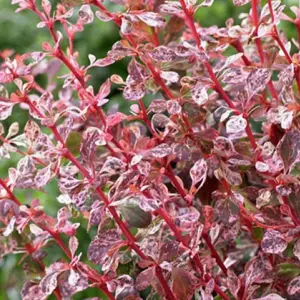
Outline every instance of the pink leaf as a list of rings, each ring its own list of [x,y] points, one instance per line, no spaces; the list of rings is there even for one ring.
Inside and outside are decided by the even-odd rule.
[[[206,161],[203,159],[201,159],[197,161],[190,170],[190,176],[192,180],[192,185],[194,186],[198,183],[200,182],[200,186],[202,186],[204,183],[206,179],[208,169]]]
[[[154,60],[160,62],[172,62],[176,57],[176,56],[175,52],[171,49],[165,46],[160,46],[156,48],[151,52],[150,53],[150,57]]]
[[[106,257],[109,250],[122,242],[119,234],[116,230],[112,229],[113,230],[108,230],[99,234],[94,238],[89,246],[87,256],[88,254],[88,259],[94,263],[95,264],[100,264],[104,263]]]
[[[291,295],[299,294],[300,292],[300,276],[295,278],[289,283],[287,290],[288,294]]]
[[[267,230],[267,231],[264,235],[261,245],[262,249],[265,253],[274,254],[278,254],[282,253],[285,250],[287,246],[287,242],[283,237],[279,231],[273,230]]]
[[[124,114],[120,112],[117,112],[117,113],[110,115],[106,117],[107,126],[110,127],[112,127],[122,122],[127,119],[127,116]]]
[[[152,12],[144,12],[136,15],[139,19],[148,25],[152,27],[163,27],[165,24],[165,20],[159,14]]]

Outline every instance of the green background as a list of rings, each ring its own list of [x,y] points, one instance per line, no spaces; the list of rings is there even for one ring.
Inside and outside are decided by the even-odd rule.
[[[16,5],[12,6],[9,0],[0,0],[0,50],[7,49],[14,49],[16,53],[22,54],[27,52],[40,51],[42,43],[46,41],[50,42],[50,38],[46,29],[39,29],[35,26],[39,21],[37,17],[28,11],[23,11],[17,15],[14,11],[17,7]],[[85,26],[85,30],[76,35],[75,44],[75,49],[80,53],[79,60],[80,64],[88,65],[88,54],[93,54],[98,58],[105,57],[107,52],[119,37],[117,28],[112,22],[108,23],[102,22],[96,17],[94,23]],[[18,263],[21,257],[20,255],[11,255],[4,258],[0,263],[0,300],[5,299],[16,300],[20,299],[19,292],[25,280],[29,278],[34,278],[35,274],[31,270],[26,276]],[[197,12],[197,18],[202,26],[206,26],[216,25],[223,27],[228,18],[233,17],[238,24],[238,15],[242,12],[249,12],[249,4],[242,7],[234,7],[231,0],[215,0],[213,7],[201,9]],[[56,212],[60,206],[56,199],[59,194],[56,182],[54,180],[42,191],[16,191],[18,198],[24,203],[29,203],[32,199],[37,198],[45,208],[48,214],[55,216]],[[93,77],[89,84],[93,85],[95,90],[111,75],[116,73],[126,78],[126,59],[107,68],[100,68],[94,69],[91,73]],[[88,234],[85,230],[87,224],[83,219],[73,220],[82,223],[82,229],[79,229],[78,236],[80,243],[80,251],[83,252],[83,260],[87,262],[86,256],[86,252],[89,242],[95,233],[92,229]],[[19,122],[21,130],[22,130],[28,118],[28,114],[15,106],[12,117],[2,122],[6,129],[14,122]],[[19,157],[13,154],[10,160],[2,159],[0,163],[0,175],[2,178],[6,177],[8,168],[16,166],[17,161]],[[107,106],[118,103],[121,111],[128,111],[128,103],[123,100],[119,91],[115,89],[110,97],[110,102]],[[48,254],[45,263],[50,263],[63,257],[58,247],[54,244],[47,248]],[[83,299],[87,297],[100,296],[97,290],[90,289],[86,292],[80,293],[73,299]],[[296,32],[292,26],[286,22],[282,22],[281,26],[287,33],[289,38],[296,36]],[[105,2],[103,3],[111,10],[118,10],[117,5]],[[289,5],[297,5],[298,0],[282,1],[282,2]],[[76,17],[78,8],[74,12],[73,21]],[[55,5],[59,1],[52,0],[51,3]],[[62,68],[61,73],[67,70]]]

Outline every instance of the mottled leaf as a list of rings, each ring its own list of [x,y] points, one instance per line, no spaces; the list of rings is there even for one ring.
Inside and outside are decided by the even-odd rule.
[[[247,86],[249,94],[249,98],[251,98],[256,94],[264,90],[271,77],[271,71],[268,69],[254,69],[249,75],[247,79]]]
[[[207,88],[201,84],[197,84],[192,90],[192,98],[195,102],[197,104],[200,106],[205,104],[208,100]]]
[[[206,179],[208,168],[206,161],[203,159],[201,159],[197,161],[190,170],[190,178],[191,176],[193,186],[200,182],[200,186],[202,186],[204,183]]]
[[[121,243],[121,238],[117,230],[111,229],[113,230],[106,230],[108,231],[101,232],[94,238],[89,246],[87,255],[89,260],[93,262],[95,264],[103,264],[105,260],[105,258],[110,250],[112,248],[116,246]]]
[[[236,116],[235,115],[231,117],[230,118],[226,124],[226,130],[228,134],[236,133],[242,131],[246,129],[247,123],[246,119],[244,119],[242,115]]]
[[[163,27],[165,24],[165,19],[158,14],[153,12],[143,12],[136,15],[139,19],[148,25],[152,27]]]
[[[250,0],[233,0],[233,4],[237,6],[241,6],[246,4],[250,2]]]
[[[285,169],[288,170],[293,163],[299,158],[300,148],[300,131],[298,130],[292,130],[287,132],[283,138],[278,146],[279,150],[279,153],[283,161]]]
[[[300,293],[300,277],[297,277],[295,278],[290,282],[288,286],[287,291],[289,295],[295,295]]]
[[[176,58],[176,54],[175,53],[172,49],[165,46],[160,46],[156,48],[149,54],[152,59],[159,62],[171,62]]]
[[[136,279],[135,286],[137,290],[141,291],[145,289],[150,285],[153,280],[155,275],[155,271],[153,267],[151,267],[147,269],[138,274],[138,275]]]
[[[273,230],[267,230],[265,234],[264,235],[261,245],[262,250],[266,253],[273,254],[279,254],[283,252],[286,248],[287,246],[287,242],[283,237],[279,231]]]

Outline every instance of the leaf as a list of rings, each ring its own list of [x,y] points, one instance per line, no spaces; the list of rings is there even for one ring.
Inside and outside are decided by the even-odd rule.
[[[237,298],[238,293],[241,287],[241,281],[235,273],[229,269],[228,268],[227,285],[227,286],[232,295]]]
[[[102,232],[101,232],[94,238],[89,246],[87,254],[89,260],[93,262],[95,264],[103,264],[108,253],[110,249],[118,245],[122,242],[121,239],[120,235],[117,230],[113,229],[112,229]]]
[[[46,232],[45,231],[41,229],[41,228],[34,224],[30,224],[29,226],[30,230],[31,233],[37,236],[42,234]]]
[[[139,200],[135,198],[128,198],[120,207],[120,211],[122,216],[126,221],[128,223],[132,226],[133,226],[137,228],[145,228],[149,226],[150,225],[152,220],[152,216],[150,212],[143,211],[139,204]]]
[[[42,169],[37,172],[37,174],[34,179],[35,183],[38,188],[40,188],[48,184],[51,179],[52,172],[51,169],[51,164],[49,164],[49,165]]]
[[[198,221],[200,217],[200,212],[194,207],[187,207],[185,208],[179,208],[178,211],[177,216],[176,214],[175,221],[176,225],[182,229],[187,231],[192,230],[192,229]]]
[[[40,134],[40,129],[39,127],[34,121],[30,120],[26,123],[24,130],[25,135],[26,137],[30,142],[31,143],[35,142],[38,137]]]
[[[78,248],[79,244],[78,239],[77,240],[76,236],[71,236],[69,240],[69,247],[72,257],[74,257],[75,253]]]
[[[295,161],[299,158],[300,148],[300,131],[298,130],[290,130],[292,131],[288,131],[280,142],[278,146],[279,150],[279,153],[283,161],[285,170],[288,170]]]
[[[35,170],[35,165],[33,161],[32,157],[27,155],[28,156],[26,156],[20,160],[19,161],[17,167],[18,172],[22,175],[26,175],[28,174],[33,175],[33,174]]]
[[[157,132],[167,132],[168,128],[168,125],[172,124],[171,120],[166,116],[160,113],[155,113],[157,114],[154,114],[151,120],[151,125],[152,129],[156,131]]]
[[[141,291],[145,289],[149,286],[150,286],[155,276],[155,272],[154,267],[150,267],[138,274],[138,275],[135,282],[135,286],[138,291]]]
[[[236,116],[235,115],[231,117],[230,118],[226,124],[226,130],[228,134],[236,133],[242,131],[246,129],[247,123],[246,119],[244,119],[242,115]]]
[[[111,90],[111,83],[110,79],[107,79],[100,87],[98,92],[96,96],[97,100],[102,99],[103,99],[108,96]]]
[[[21,291],[21,294],[22,300],[45,300],[47,299],[47,295],[45,295],[38,284],[32,281],[30,281],[25,283]]]
[[[100,59],[96,60],[93,64],[92,66],[95,67],[106,67],[113,64],[116,60],[112,57],[108,56],[107,57]]]
[[[142,210],[147,212],[151,212],[157,210],[159,208],[159,204],[158,200],[148,198],[144,197],[140,197],[139,201],[139,205]]]
[[[136,15],[139,19],[148,25],[152,27],[163,27],[165,24],[165,19],[158,14],[153,12],[143,12]]]
[[[290,64],[290,65],[286,67],[283,71],[280,72],[279,77],[280,81],[286,86],[288,87],[292,85],[294,78],[294,64]]]
[[[285,298],[283,298],[277,294],[273,293],[271,294],[270,294],[266,296],[260,298],[252,299],[255,300],[285,300]]]
[[[14,231],[14,229],[16,221],[16,217],[14,216],[12,216],[8,224],[2,234],[7,237],[8,236]]]
[[[123,91],[123,95],[126,100],[135,101],[137,101],[141,99],[145,96],[145,89],[144,84],[133,84],[129,85],[126,85],[126,86]]]
[[[50,15],[51,9],[51,2],[48,0],[42,0],[42,7],[46,14],[49,15]]]
[[[288,294],[290,295],[294,295],[300,293],[300,276],[295,278],[289,283],[287,290]]]
[[[153,99],[151,103],[148,108],[149,111],[155,113],[162,113],[167,110],[167,101],[164,99]]]
[[[122,122],[127,119],[127,116],[124,114],[120,112],[117,112],[113,114],[106,117],[106,122],[108,127],[112,127]]]
[[[199,5],[202,7],[209,7],[213,4],[214,0],[205,0]]]
[[[256,94],[264,90],[267,84],[271,78],[271,72],[269,69],[265,69],[261,68],[262,69],[254,69],[249,75],[247,79],[247,87],[249,94],[249,99],[250,99]]]
[[[173,154],[177,157],[178,160],[188,161],[189,160],[191,155],[191,151],[188,145],[184,144],[180,144],[174,143],[172,145],[172,150]]]
[[[172,149],[168,144],[164,143],[163,143],[159,145],[150,150],[149,149],[149,154],[153,157],[158,158],[162,158],[171,154],[172,153]]]
[[[278,277],[282,278],[287,281],[288,280],[290,280],[294,278],[300,274],[300,268],[297,264],[289,263],[281,263],[277,265],[278,271],[277,273]]]
[[[255,165],[256,170],[260,172],[266,172],[270,169],[269,168],[268,164],[265,163],[260,161],[257,161]]]
[[[295,163],[291,166],[289,174],[294,177],[299,177],[300,175],[300,161]]]
[[[194,186],[198,183],[200,182],[200,186],[202,186],[204,183],[206,179],[208,168],[206,161],[203,159],[201,159],[197,161],[190,170],[190,176],[192,180],[192,185]]]
[[[170,115],[179,114],[181,113],[182,109],[182,108],[179,103],[175,100],[171,100],[167,101],[167,110]]]
[[[105,145],[109,140],[109,135],[104,133],[99,129],[95,127],[88,127],[84,132],[82,136],[82,138],[80,150],[81,156],[82,158],[85,162],[90,161],[93,159],[93,155],[95,155],[97,148],[97,146],[101,145]]]
[[[100,10],[96,11],[96,15],[98,19],[99,18],[102,21],[107,22],[111,21],[115,18],[113,16],[109,16],[103,11]]]
[[[250,0],[233,0],[233,4],[236,6],[241,6],[246,4],[250,2]]]
[[[125,170],[125,165],[123,161],[118,158],[109,156],[105,161],[100,171],[101,174],[105,173],[109,175],[112,175],[121,172]]]
[[[92,23],[94,19],[94,15],[92,10],[91,9],[90,5],[82,5],[78,13],[80,22],[83,24],[88,24]]]
[[[181,5],[179,3],[173,2],[168,1],[168,3],[160,5],[159,9],[161,13],[169,14],[173,14],[176,15],[181,13],[182,11]]]
[[[208,100],[207,88],[201,84],[198,83],[192,90],[191,92],[192,94],[192,98],[194,102],[200,106],[205,104]]]
[[[8,102],[1,100],[0,101],[0,120],[4,120],[8,118],[11,115],[13,107],[14,107],[14,103]]]
[[[149,54],[152,59],[159,62],[172,62],[174,59],[175,61],[176,56],[175,52],[172,49],[165,46],[160,46],[156,48],[151,52]]]
[[[178,82],[180,78],[177,72],[171,71],[161,71],[161,78],[165,80],[170,84],[171,83],[176,83]]]
[[[55,271],[57,272],[53,272],[49,274],[48,274],[44,277],[43,278],[40,283],[40,287],[43,293],[47,295],[51,295],[56,288],[57,286],[57,278],[61,271]]]
[[[264,235],[261,245],[262,250],[266,253],[273,254],[279,254],[283,252],[287,247],[288,243],[287,242],[283,237],[279,231],[273,230],[267,230],[265,234]]]
[[[178,300],[190,299],[190,296],[193,290],[192,285],[191,275],[185,270],[182,268],[177,268],[173,267],[171,275],[172,279],[172,290],[175,296]]]
[[[254,259],[247,264],[247,269],[245,274],[246,282],[246,286],[248,286],[253,283],[263,281],[268,275],[271,271],[272,270],[272,266],[267,257],[267,256],[260,253],[260,254],[254,257]]]

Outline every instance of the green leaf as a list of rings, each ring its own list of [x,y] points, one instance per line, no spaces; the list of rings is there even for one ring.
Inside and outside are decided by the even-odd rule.
[[[255,240],[260,241],[262,240],[264,232],[264,229],[260,227],[254,227],[252,231],[252,235]]]
[[[146,212],[140,208],[140,207],[136,198],[128,198],[120,207],[121,214],[126,221],[131,225],[138,228],[145,228],[149,226],[152,220],[152,216],[150,212]]]
[[[300,161],[295,163],[291,166],[290,174],[291,176],[298,177],[300,176]]]
[[[291,263],[283,263],[278,265],[278,272],[277,272],[279,276],[284,278],[284,280],[292,279],[300,274],[300,267],[295,265]]]

